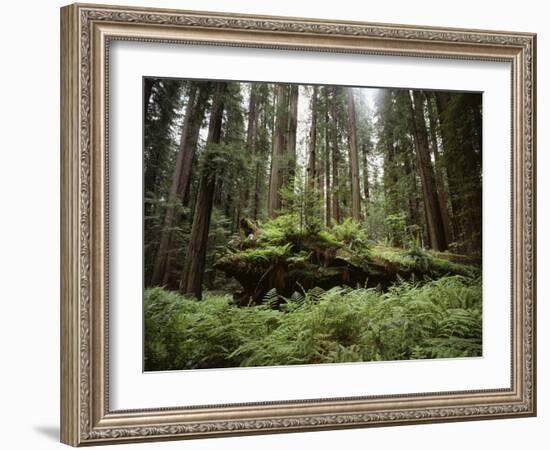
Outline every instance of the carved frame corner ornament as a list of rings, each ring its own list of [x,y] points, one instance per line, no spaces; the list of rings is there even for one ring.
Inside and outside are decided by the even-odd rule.
[[[61,441],[74,446],[151,440],[207,437],[465,420],[528,416],[536,415],[536,319],[535,312],[536,210],[535,133],[536,35],[528,33],[441,28],[203,12],[75,4],[61,8],[61,241]],[[509,389],[416,394],[244,404],[233,406],[124,411],[110,411],[108,394],[108,303],[106,293],[108,282],[106,264],[108,249],[106,236],[108,199],[106,195],[108,113],[106,109],[109,43],[113,40],[127,40],[336,52],[476,60],[509,61],[512,69],[512,300],[512,382]]]

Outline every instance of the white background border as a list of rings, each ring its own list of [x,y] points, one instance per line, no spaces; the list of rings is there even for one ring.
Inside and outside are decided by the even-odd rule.
[[[110,268],[110,408],[114,410],[269,401],[505,388],[510,387],[510,242],[510,180],[511,69],[507,63],[256,49],[191,45],[112,41],[110,52]],[[396,362],[181,371],[142,373],[142,264],[142,170],[141,97],[143,76],[154,76],[355,85],[479,91],[483,92],[484,160],[483,165],[484,227],[484,337],[482,358]]]

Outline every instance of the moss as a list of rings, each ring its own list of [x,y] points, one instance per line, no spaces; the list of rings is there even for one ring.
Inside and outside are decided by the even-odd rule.
[[[436,257],[430,257],[430,266],[433,272],[440,276],[451,274],[456,274],[470,277],[474,277],[480,275],[480,269],[473,265],[469,265],[452,262],[448,260]]]
[[[275,287],[284,295],[291,295],[301,285],[307,288],[318,286],[324,289],[342,285],[357,286],[379,286],[386,289],[399,279],[436,279],[446,275],[459,275],[474,277],[480,273],[476,266],[454,262],[449,254],[429,252],[419,247],[406,249],[381,245],[368,245],[364,231],[356,222],[347,221],[332,228],[313,232],[300,229],[294,219],[288,216],[280,216],[265,223],[263,227],[257,229],[257,239],[247,239],[246,245],[236,242],[226,254],[216,262],[215,267],[238,281],[243,289],[235,293],[235,302],[244,305],[259,301],[266,292]]]
[[[371,248],[369,252],[371,258],[379,261],[396,265],[400,270],[410,270],[417,271],[429,274],[433,278],[440,277],[446,275],[460,275],[472,277],[478,276],[480,272],[479,268],[471,264],[462,264],[451,261],[452,254],[445,254],[447,259],[442,257],[443,253],[420,250],[409,250],[392,247],[376,246]]]
[[[399,265],[401,267],[408,268],[412,268],[416,266],[416,261],[415,257],[409,254],[406,250],[394,247],[388,247],[378,245],[380,246],[375,246],[369,249],[369,255],[371,259],[379,260],[381,261]]]
[[[261,247],[253,247],[238,251],[228,253],[218,261],[218,264],[239,264],[250,265],[270,263],[274,262],[289,255],[290,253],[290,244],[286,244],[284,245],[268,245]]]
[[[481,266],[481,256],[473,255],[466,255],[455,253],[433,251],[433,250],[428,252],[434,257],[455,263],[470,266]]]

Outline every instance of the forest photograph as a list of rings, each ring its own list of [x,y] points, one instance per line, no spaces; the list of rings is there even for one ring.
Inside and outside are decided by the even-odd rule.
[[[151,371],[480,357],[482,348],[482,93],[450,91],[144,77],[143,82],[143,277],[144,371]]]

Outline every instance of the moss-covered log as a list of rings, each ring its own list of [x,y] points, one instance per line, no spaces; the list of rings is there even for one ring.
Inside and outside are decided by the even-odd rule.
[[[279,294],[289,297],[296,291],[308,290],[316,286],[326,289],[336,286],[367,287],[380,286],[383,290],[399,279],[435,279],[447,275],[477,276],[479,268],[475,261],[465,256],[446,253],[433,253],[419,249],[409,250],[378,245],[368,246],[352,232],[342,237],[339,233],[286,230],[268,226],[258,233],[233,242],[233,246],[216,264],[215,268],[234,278],[242,285],[242,290],[234,294],[235,301],[242,305],[256,303],[263,298],[267,291],[275,288]]]

